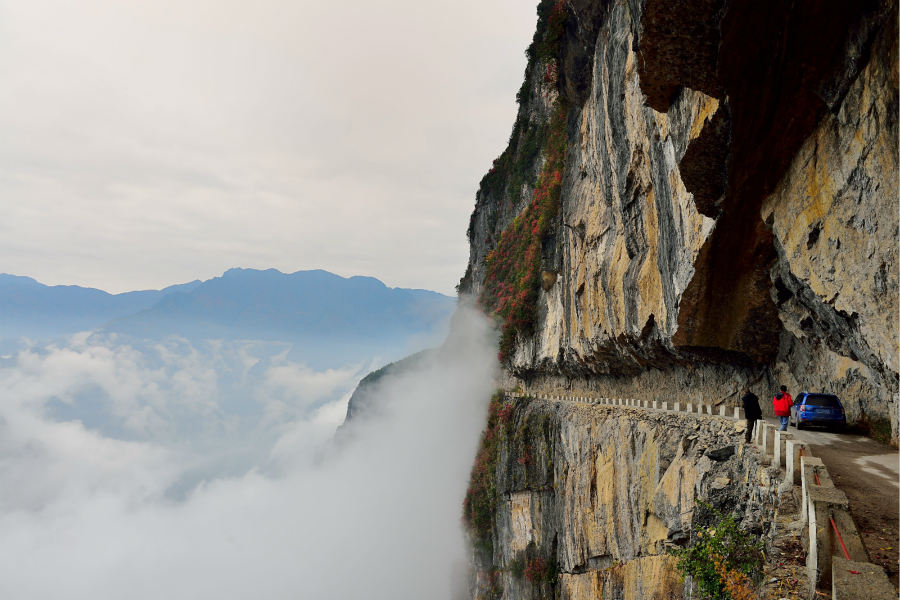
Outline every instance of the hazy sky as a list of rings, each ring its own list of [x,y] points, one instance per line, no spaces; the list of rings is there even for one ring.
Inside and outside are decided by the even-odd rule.
[[[116,292],[211,277],[233,266],[295,270],[321,267],[343,275],[372,274],[392,286],[431,288],[449,294],[464,271],[467,249],[465,233],[479,179],[504,147],[515,116],[515,97],[525,66],[524,51],[534,30],[536,0],[398,0],[333,2],[297,0],[0,0],[0,272],[30,275],[48,284],[77,283]]]

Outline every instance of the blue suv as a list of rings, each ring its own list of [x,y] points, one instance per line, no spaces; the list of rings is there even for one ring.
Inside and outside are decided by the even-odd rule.
[[[800,429],[808,425],[824,425],[842,429],[846,424],[846,416],[842,405],[837,396],[831,394],[800,392],[791,408],[790,423]]]

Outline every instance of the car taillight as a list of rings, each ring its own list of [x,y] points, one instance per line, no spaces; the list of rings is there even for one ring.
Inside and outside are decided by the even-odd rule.
[[[806,406],[800,406],[799,409],[800,412],[806,412],[807,408]]]

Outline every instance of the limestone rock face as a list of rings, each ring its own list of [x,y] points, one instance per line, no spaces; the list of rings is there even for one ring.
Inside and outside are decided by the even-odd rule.
[[[520,112],[504,160],[517,168],[484,176],[470,225],[470,261],[459,289],[477,296],[483,290],[486,260],[509,225],[528,206],[544,157],[536,148],[557,101],[568,106],[567,151],[558,210],[542,242],[534,333],[519,335],[505,365],[514,383],[538,388],[561,384],[568,388],[625,389],[649,398],[649,381],[674,381],[666,393],[702,393],[715,402],[737,402],[731,389],[749,384],[763,400],[782,382],[792,389],[838,393],[851,420],[892,421],[895,441],[898,398],[897,4],[893,1],[847,3],[728,1],[699,1],[691,10],[665,0],[546,1],[541,5],[561,4],[566,12],[556,57],[532,59],[520,97]],[[539,26],[536,43],[550,36],[547,26]]]
[[[870,61],[850,87],[837,111],[826,115],[801,148],[773,194],[766,199],[760,214],[773,230],[778,259],[771,272],[776,285],[774,296],[785,331],[779,366],[799,387],[812,387],[824,380],[843,397],[858,400],[849,406],[853,419],[882,412],[883,398],[896,391],[898,308],[897,111],[897,22],[885,29],[876,41]]]
[[[669,548],[686,543],[692,529],[712,519],[708,506],[734,513],[758,530],[767,530],[773,511],[769,503],[776,497],[765,492],[766,472],[757,462],[757,453],[743,446],[742,423],[723,418],[539,400],[520,400],[501,434],[496,484],[498,505],[494,513],[492,551],[476,553],[477,582],[474,598],[545,598],[553,586],[564,599],[610,598],[672,599],[682,597],[682,583]],[[539,559],[557,566],[556,584],[521,569]],[[723,445],[738,452],[721,452]]]

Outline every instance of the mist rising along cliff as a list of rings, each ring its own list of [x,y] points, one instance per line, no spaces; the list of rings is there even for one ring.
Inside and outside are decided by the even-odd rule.
[[[658,400],[689,399],[732,406],[748,383],[763,397],[778,386],[839,394],[850,421],[889,428],[897,441],[898,373],[898,99],[897,2],[771,2],[712,0],[703,2],[542,0],[510,142],[481,181],[468,231],[470,259],[459,289],[474,296],[502,329],[499,351],[507,388]],[[572,408],[527,403],[507,409],[508,436],[492,411],[466,507],[476,549],[476,597],[559,597],[670,598],[681,593],[667,573],[666,546],[680,543],[701,517],[694,500],[708,498],[713,466],[677,422],[670,431],[631,415],[628,419],[590,417]],[[745,458],[721,469],[726,488],[738,498],[752,470]],[[523,580],[513,567],[525,560],[559,569]],[[733,505],[744,519],[756,509],[746,500]]]

